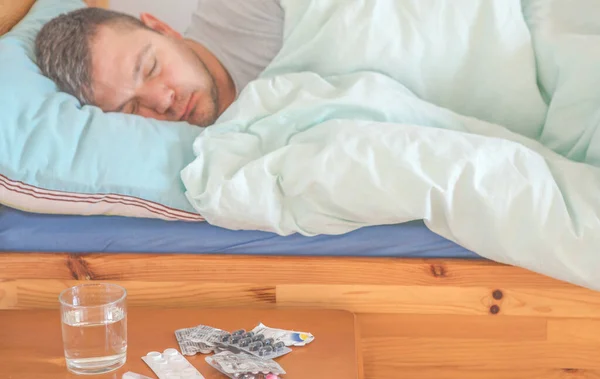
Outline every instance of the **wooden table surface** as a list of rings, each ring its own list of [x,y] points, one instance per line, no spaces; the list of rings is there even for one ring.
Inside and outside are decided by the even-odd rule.
[[[174,334],[176,329],[203,324],[231,331],[242,328],[250,330],[260,322],[272,327],[313,333],[315,340],[305,347],[293,347],[293,352],[276,360],[287,372],[283,379],[299,379],[303,378],[320,379],[361,379],[362,373],[359,340],[355,317],[352,313],[341,311],[315,310],[251,309],[158,309],[129,307],[128,312],[128,352],[126,364],[120,369],[109,374],[89,376],[100,379],[120,379],[123,373],[130,371],[157,378],[140,358],[150,351],[162,351],[170,347],[179,349]],[[0,378],[21,379],[71,378],[86,378],[67,372],[63,353],[59,310],[7,310],[0,313]],[[187,358],[207,379],[226,379],[226,377],[207,365],[204,359],[206,355],[198,354]]]

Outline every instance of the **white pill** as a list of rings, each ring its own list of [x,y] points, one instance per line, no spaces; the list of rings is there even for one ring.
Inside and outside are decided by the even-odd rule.
[[[161,354],[158,352],[154,351],[147,353],[147,357],[152,360],[156,360],[161,359]]]
[[[164,356],[169,357],[171,357],[179,355],[179,353],[176,349],[170,348],[168,349],[167,349],[163,352]]]

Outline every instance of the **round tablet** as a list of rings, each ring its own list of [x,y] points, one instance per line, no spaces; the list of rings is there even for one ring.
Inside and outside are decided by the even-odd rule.
[[[161,359],[161,353],[154,351],[147,353],[147,357],[152,360],[156,360]]]
[[[169,349],[164,350],[163,355],[166,357],[171,357],[179,355],[179,353],[176,349],[172,348],[167,348]]]

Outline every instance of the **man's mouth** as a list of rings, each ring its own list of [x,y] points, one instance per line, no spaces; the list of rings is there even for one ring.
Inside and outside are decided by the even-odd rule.
[[[180,121],[184,121],[188,120],[188,119],[195,109],[195,93],[193,93],[190,97],[190,98],[187,104],[184,112],[180,120]]]

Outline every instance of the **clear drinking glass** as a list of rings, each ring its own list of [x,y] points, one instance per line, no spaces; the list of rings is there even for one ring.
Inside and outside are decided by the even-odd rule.
[[[85,284],[66,289],[60,294],[59,299],[61,306],[62,331],[64,350],[67,368],[77,374],[99,374],[109,372],[119,368],[126,362],[127,344],[127,315],[126,302],[127,292],[123,287],[113,284]]]

